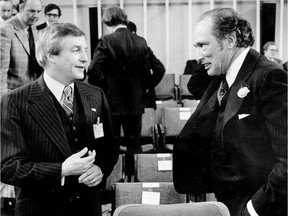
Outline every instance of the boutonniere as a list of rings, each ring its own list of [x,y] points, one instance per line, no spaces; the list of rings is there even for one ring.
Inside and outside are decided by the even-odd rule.
[[[241,87],[238,91],[237,95],[239,96],[237,97],[243,98],[247,96],[247,94],[251,91],[246,87],[242,87],[242,84]]]

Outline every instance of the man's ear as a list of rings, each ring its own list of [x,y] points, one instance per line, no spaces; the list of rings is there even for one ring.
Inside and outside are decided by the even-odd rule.
[[[236,46],[237,38],[235,33],[232,33],[228,35],[227,36],[226,40],[227,38],[227,44],[229,49],[231,49]]]

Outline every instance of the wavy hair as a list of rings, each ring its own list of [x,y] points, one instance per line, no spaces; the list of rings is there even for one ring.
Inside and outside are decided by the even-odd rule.
[[[239,16],[237,12],[230,8],[217,8],[212,10],[211,10],[204,13],[199,19],[199,21],[200,21],[206,18],[211,17],[213,22],[213,33],[215,37],[216,37],[218,41],[222,41],[224,39],[229,35],[235,33],[237,39],[236,46],[239,47],[244,47],[253,46],[255,40],[253,34],[252,29],[250,24],[247,20],[243,19]]]
[[[85,36],[85,34],[80,28],[75,25],[71,23],[53,23],[43,30],[39,35],[38,42],[37,40],[36,47],[36,57],[39,64],[43,67],[46,65],[47,59],[47,55],[57,55],[62,51],[63,43],[66,37],[71,36],[76,37]]]

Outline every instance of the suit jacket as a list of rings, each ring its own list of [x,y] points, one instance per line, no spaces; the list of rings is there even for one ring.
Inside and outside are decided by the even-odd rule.
[[[34,82],[10,92],[2,97],[1,104],[1,117],[2,121],[1,134],[1,181],[5,183],[13,185],[19,188],[16,207],[16,215],[50,215],[55,215],[55,212],[51,213],[50,211],[56,211],[65,195],[65,191],[79,191],[89,199],[87,205],[97,206],[101,205],[99,199],[99,191],[100,185],[95,187],[87,187],[76,182],[72,185],[67,184],[73,177],[66,177],[64,187],[61,187],[61,167],[64,160],[72,154],[66,135],[59,116],[55,107],[50,91],[47,87],[42,76]],[[96,87],[80,82],[74,82],[83,107],[87,124],[86,129],[87,133],[85,135],[88,142],[84,144],[90,150],[96,149],[96,158],[94,163],[100,167],[105,177],[109,176],[118,158],[118,153],[119,147],[114,143],[111,122],[107,101],[102,90]],[[93,124],[96,124],[98,116],[103,124],[105,137],[94,139]],[[97,112],[92,111],[93,107]]]
[[[184,74],[190,74],[192,75],[188,83],[187,82],[187,87],[189,91],[192,95],[192,98],[196,100],[200,100],[207,88],[214,78],[214,77],[209,76],[203,65],[199,65],[195,59],[193,60],[188,60],[185,67]]]
[[[244,181],[240,182],[249,188],[249,195],[256,212],[260,215],[283,215],[287,210],[287,73],[252,49],[251,49],[246,57],[244,62],[230,90],[224,114],[222,135],[223,137],[224,149],[227,154],[232,155],[232,163],[235,167],[244,177]],[[213,180],[211,177],[211,144],[214,130],[209,127],[214,124],[209,121],[213,107],[210,107],[208,101],[217,90],[221,81],[221,77],[216,77],[212,82],[203,96],[197,108],[188,121],[179,135],[177,144],[174,145],[173,164],[173,174],[175,189],[181,193],[198,193],[213,192]],[[245,87],[251,91],[245,97]]]
[[[22,26],[18,16],[14,16],[2,25],[0,25],[1,43],[1,56],[0,60],[1,62],[0,66],[1,82],[1,96],[5,93],[10,89],[11,90],[33,81],[33,79],[29,77],[28,73],[29,67],[29,58],[30,52],[29,43],[27,35],[27,31]],[[37,40],[38,34],[35,26],[32,26],[32,30],[35,40]]]
[[[36,29],[39,30],[37,31],[45,29],[47,27],[47,23],[45,22],[37,26],[36,25]]]
[[[104,91],[107,98],[111,110],[111,114],[116,115],[141,114],[144,112],[145,102],[145,93],[149,85],[151,73],[150,72],[148,62],[148,48],[145,39],[132,33],[126,28],[120,28],[110,34],[104,35],[101,37],[95,50],[93,59],[88,70],[88,82],[93,85],[100,86]]]
[[[150,107],[156,109],[156,105],[155,88],[161,80],[163,77],[165,73],[165,68],[161,61],[155,56],[152,50],[148,47],[149,58],[149,67],[152,71],[151,81],[148,82],[151,84],[146,92],[145,99],[146,99],[146,103],[145,107]]]

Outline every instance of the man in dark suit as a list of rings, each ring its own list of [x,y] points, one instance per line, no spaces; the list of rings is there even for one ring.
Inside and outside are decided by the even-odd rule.
[[[149,46],[148,49],[148,55],[149,67],[151,70],[151,74],[152,74],[151,78],[152,78],[151,84],[148,88],[145,95],[145,107],[149,108],[153,108],[156,109],[156,105],[155,86],[160,82],[163,77],[165,73],[165,68],[161,61],[157,58]],[[128,21],[127,24],[127,28],[133,33],[137,35],[137,27],[135,23],[131,21]]]
[[[23,7],[22,11],[15,16],[10,19],[4,24],[0,25],[0,29],[1,35],[0,34],[1,46],[1,65],[0,63],[1,87],[0,96],[9,91],[19,87],[32,81],[36,79],[44,70],[38,65],[35,55],[35,42],[38,36],[37,31],[34,24],[38,21],[39,15],[42,8],[41,0],[24,0],[22,7]]]
[[[132,153],[141,152],[140,139],[142,116],[144,112],[145,102],[145,92],[150,84],[151,78],[148,62],[148,48],[145,39],[134,34],[127,29],[127,15],[125,11],[118,7],[113,6],[107,9],[104,14],[102,20],[107,26],[109,34],[103,35],[100,39],[94,52],[94,56],[88,70],[88,83],[102,87],[107,97],[111,112],[114,131],[114,135],[118,138],[120,137],[121,125],[124,132],[125,145],[126,143],[128,153]]]
[[[100,88],[86,84],[77,80],[83,79],[85,66],[87,62],[87,46],[84,33],[75,25],[68,23],[64,24],[54,24],[48,27],[38,41],[37,57],[39,62],[45,69],[44,74],[34,82],[14,90],[2,97],[1,104],[1,181],[18,187],[16,198],[16,215],[59,215],[80,216],[84,215],[97,216],[102,215],[99,191],[103,179],[107,178],[111,172],[118,159],[119,147],[114,143],[111,120],[107,101],[103,92]]]
[[[59,18],[60,18],[62,14],[61,15],[61,10],[59,6],[55,4],[49,4],[45,7],[44,12],[45,16],[47,20],[47,21],[37,26],[36,25],[36,29],[39,31],[40,30],[46,29],[45,28],[53,23],[57,23]]]
[[[187,87],[192,96],[192,99],[196,100],[200,100],[210,83],[212,82],[213,78],[214,77],[209,76],[206,71],[204,66],[200,64],[198,64],[197,60],[193,59],[194,60],[188,60],[186,63],[185,69],[184,70],[184,74],[190,74],[192,75],[190,79],[187,84]]]
[[[206,12],[200,18],[195,28],[194,37],[197,50],[197,61],[204,65],[209,75],[215,77],[203,96],[196,110],[189,119],[181,132],[177,143],[174,147],[173,161],[174,165],[173,170],[174,184],[177,191],[183,193],[203,193],[214,192],[218,201],[222,202],[227,205],[232,216],[237,215],[285,215],[287,211],[287,73],[263,56],[251,48],[254,42],[251,26],[247,21],[239,17],[233,9],[223,8]]]

